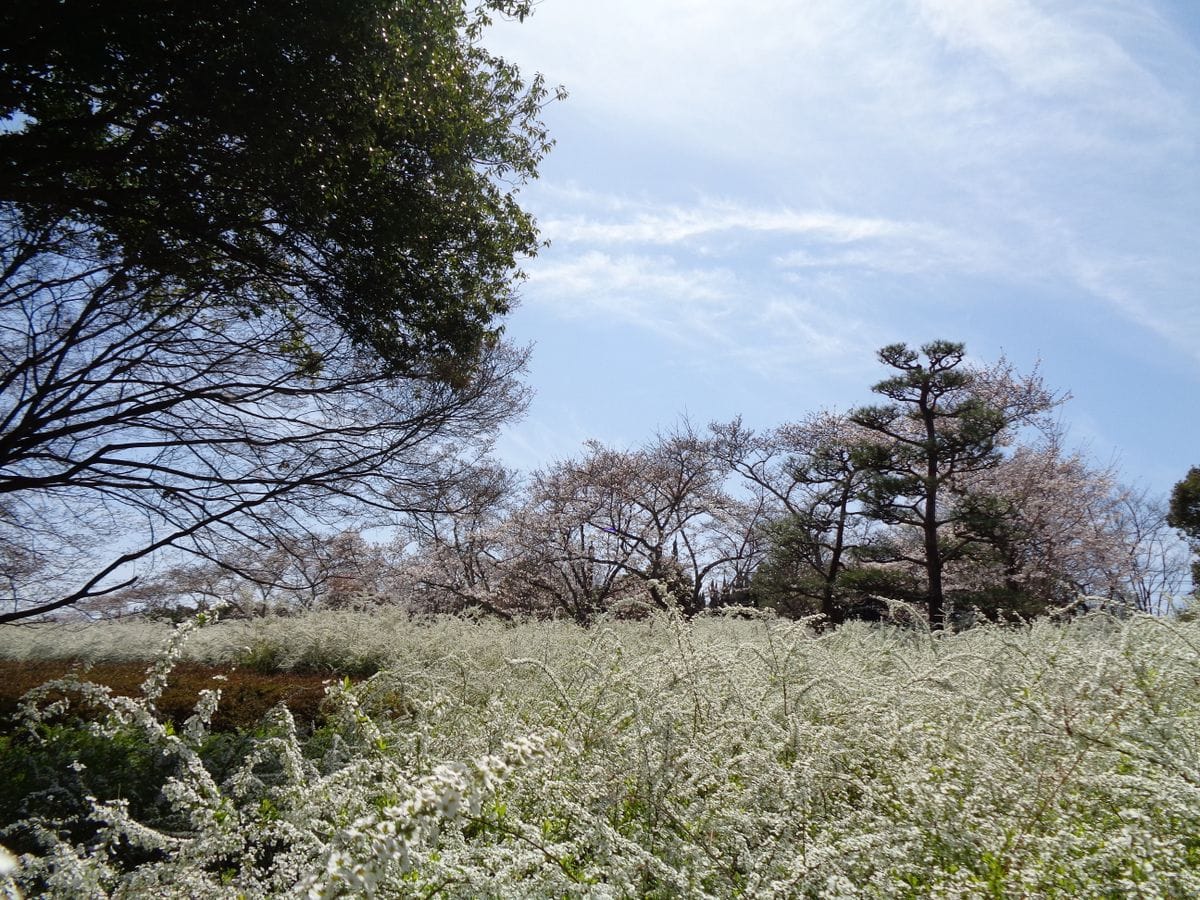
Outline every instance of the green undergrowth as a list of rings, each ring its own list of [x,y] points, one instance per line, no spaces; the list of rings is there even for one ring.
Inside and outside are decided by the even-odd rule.
[[[271,666],[295,666],[322,629],[324,662],[333,672],[342,660],[379,659],[379,671],[355,685],[335,680],[314,727],[300,730],[285,709],[269,713],[258,726],[223,735],[209,726],[213,713],[166,727],[154,701],[110,701],[76,688],[77,703],[110,705],[107,719],[73,720],[59,693],[32,698],[24,723],[0,743],[0,765],[38,769],[8,793],[43,791],[0,836],[0,842],[24,853],[16,876],[23,888],[60,896],[314,896],[567,897],[1188,897],[1200,895],[1200,625],[1147,618],[980,628],[950,636],[858,623],[825,634],[782,621],[658,617],[642,622],[611,622],[589,630],[554,623],[528,624],[324,616],[252,626],[222,623],[196,632],[186,653],[194,660],[233,658],[246,647],[274,647]],[[104,636],[76,636],[101,658],[118,625]]]

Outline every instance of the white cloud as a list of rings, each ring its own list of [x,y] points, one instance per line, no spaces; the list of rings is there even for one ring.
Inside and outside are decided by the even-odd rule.
[[[620,188],[594,180],[538,186],[540,224],[554,245],[531,269],[539,297],[571,296],[558,310],[613,317],[676,336],[739,332],[728,323],[762,315],[772,298],[799,296],[821,308],[820,293],[858,283],[857,303],[882,286],[871,278],[935,279],[953,272],[1023,286],[1048,284],[1085,292],[1145,329],[1200,346],[1188,259],[1200,255],[1192,221],[1200,190],[1194,164],[1200,121],[1194,78],[1200,53],[1169,28],[1149,0],[810,0],[801,11],[788,0],[611,0],[603,4],[552,0],[496,47],[568,84],[572,114],[631,142],[646,149],[628,161]],[[573,178],[586,171],[588,146],[573,146],[578,158]],[[770,326],[786,331],[787,316],[778,311]],[[804,309],[804,323],[820,321]]]
[[[1162,268],[1171,266],[1170,260],[1149,258],[1102,258],[1075,252],[1065,260],[1071,276],[1080,287],[1115,307],[1124,317],[1160,337],[1167,343],[1200,362],[1200,308],[1194,287],[1180,294],[1173,286],[1162,284],[1155,274]],[[1200,266],[1192,263],[1192,276],[1187,280],[1192,286],[1200,282]]]
[[[676,206],[658,206],[639,209],[622,219],[601,221],[585,215],[546,219],[542,224],[545,232],[552,240],[576,242],[673,244],[716,233],[738,231],[754,233],[763,232],[810,236],[817,240],[844,243],[873,238],[902,235],[926,230],[918,224],[818,211],[798,211],[782,207],[773,209],[753,208],[734,203],[710,202],[687,208]]]
[[[718,268],[683,268],[671,257],[642,255],[612,255],[595,249],[578,256],[569,256],[556,262],[534,268],[530,274],[530,299],[565,317],[596,316],[608,322],[618,321],[657,332],[672,339],[692,343],[727,339],[721,323],[732,314],[736,283],[731,272]]]
[[[815,299],[796,294],[779,294],[767,299],[755,317],[753,326],[759,336],[753,345],[747,343],[731,351],[731,355],[749,370],[767,379],[794,379],[798,377],[829,376],[835,372],[860,371],[871,362],[858,351],[863,346],[879,346],[889,341],[872,323],[826,296]]]
[[[978,54],[1006,76],[1019,89],[1045,95],[1064,94],[1110,102],[1114,95],[1138,94],[1141,104],[1123,109],[1125,114],[1142,115],[1160,109],[1167,97],[1153,77],[1110,35],[1092,26],[1067,3],[1035,3],[1025,0],[916,0],[923,17],[935,35],[955,50]],[[1098,4],[1090,3],[1090,11],[1096,11]]]
[[[887,342],[857,308],[856,299],[827,284],[814,292],[811,285],[790,284],[787,279],[757,278],[751,273],[738,274],[717,264],[686,266],[670,255],[613,254],[593,249],[537,268],[532,274],[526,300],[565,318],[589,318],[609,324],[624,324],[661,336],[672,343],[695,350],[703,348],[705,364],[736,367],[769,378],[798,377],[800,360],[808,367],[819,361],[824,369],[844,368],[854,345]]]
[[[704,259],[754,265],[764,269],[855,269],[905,273],[939,270],[995,272],[1007,265],[1004,248],[996,236],[981,232],[971,235],[927,222],[854,215],[826,210],[801,210],[782,206],[756,207],[743,203],[703,199],[688,207],[570,189],[554,191],[561,205],[559,210],[542,222],[543,233],[553,242],[550,255],[562,259],[589,252],[589,248],[634,246]]]
[[[965,159],[980,136],[1073,146],[1131,124],[1169,130],[1184,111],[1158,76],[1158,54],[1145,52],[1138,39],[1162,27],[1138,0],[810,0],[801,6],[787,0],[609,0],[603,4],[556,0],[542,4],[526,24],[502,31],[499,46],[574,91],[569,102],[581,116],[622,123],[653,141],[662,137],[689,142],[698,153],[770,165],[810,161],[825,167],[839,163],[814,145],[836,144],[843,165],[854,166],[880,151],[904,153],[907,147]],[[812,167],[793,168],[797,180],[812,180]],[[1187,48],[1174,45],[1171,53],[1187,54]]]
[[[582,255],[535,268],[529,279],[535,285],[552,284],[557,290],[577,298],[600,297],[607,295],[658,295],[667,300],[684,300],[706,302],[718,301],[728,296],[731,274],[720,270],[682,270],[671,258],[636,255],[615,256],[593,249]]]

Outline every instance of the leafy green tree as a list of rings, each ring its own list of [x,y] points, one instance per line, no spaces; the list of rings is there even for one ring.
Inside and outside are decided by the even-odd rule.
[[[525,17],[529,0],[486,0],[471,13],[457,0],[285,0],[281,3],[219,0],[199,5],[171,0],[67,0],[5,5],[0,15],[0,112],[11,124],[0,136],[0,200],[6,204],[5,224],[45,237],[70,233],[88,244],[121,279],[152,282],[148,303],[202,290],[207,300],[255,317],[264,310],[316,307],[396,372],[427,371],[431,355],[442,360],[441,375],[459,375],[497,331],[495,319],[509,308],[514,260],[537,249],[535,223],[517,204],[512,185],[531,177],[551,143],[537,115],[548,94],[539,76],[526,83],[515,68],[478,45],[490,14]],[[319,355],[324,348],[297,322],[296,345]]]
[[[1200,555],[1200,467],[1191,467],[1184,478],[1174,485],[1170,498],[1167,519],[1168,524],[1182,533],[1187,539],[1194,553]],[[1192,564],[1192,579],[1195,587],[1200,590],[1200,559]]]
[[[230,540],[254,540],[263,551],[323,527],[335,532],[410,515],[468,469],[469,458],[526,399],[517,381],[525,356],[498,340],[518,262],[538,249],[535,224],[516,199],[551,144],[539,117],[548,90],[479,45],[490,15],[527,15],[527,0],[483,0],[471,10],[459,0],[219,0],[198,6],[173,0],[65,0],[53,3],[7,4],[0,10],[0,413],[0,622],[54,610],[128,587],[136,567],[171,551],[220,560]]]
[[[867,473],[861,495],[867,516],[899,530],[900,539],[876,545],[872,555],[880,561],[906,562],[919,566],[925,574],[925,603],[931,628],[941,628],[945,621],[946,594],[943,577],[946,565],[982,543],[972,519],[989,518],[995,511],[970,502],[951,502],[967,476],[997,467],[1003,458],[1001,450],[1018,426],[1029,423],[1056,404],[1037,378],[1015,379],[1004,362],[988,373],[964,365],[965,347],[960,343],[938,340],[914,350],[899,342],[878,351],[880,361],[898,373],[876,384],[872,390],[890,400],[888,404],[860,407],[850,413],[850,420],[874,436],[859,446],[856,462]],[[905,542],[903,535],[914,532],[917,540]]]

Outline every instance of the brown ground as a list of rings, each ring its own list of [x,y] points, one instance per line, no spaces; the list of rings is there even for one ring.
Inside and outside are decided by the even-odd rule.
[[[265,674],[245,669],[230,669],[182,662],[171,673],[167,687],[157,704],[158,710],[178,725],[192,715],[200,690],[219,686],[223,693],[213,724],[214,729],[223,730],[254,726],[268,710],[284,701],[302,728],[317,720],[326,685],[336,675],[275,673]],[[71,661],[58,660],[29,662],[0,660],[0,732],[10,727],[21,696],[28,690],[75,670],[81,679],[106,685],[122,696],[137,696],[146,677],[147,663],[121,663],[97,664],[87,669]],[[226,681],[213,681],[213,675],[226,675]]]

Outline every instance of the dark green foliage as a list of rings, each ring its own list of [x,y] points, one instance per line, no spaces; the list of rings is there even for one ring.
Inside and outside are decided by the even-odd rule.
[[[965,591],[954,594],[955,606],[961,622],[975,621],[979,615],[985,620],[999,622],[1018,620],[1028,621],[1045,614],[1055,607],[1046,597],[1014,586],[996,585],[973,591]],[[1059,607],[1068,605],[1064,603]]]
[[[263,674],[186,664],[174,668],[165,690],[149,708],[164,729],[150,728],[109,699],[142,695],[145,663],[101,664],[88,670],[84,681],[73,669],[50,690],[41,688],[33,719],[18,713],[16,701],[28,683],[37,686],[44,678],[61,676],[69,661],[44,661],[20,666],[4,661],[9,677],[0,680],[0,722],[19,724],[0,737],[0,836],[12,851],[42,853],[46,836],[28,827],[29,821],[53,822],[60,835],[80,844],[93,844],[103,824],[96,814],[96,804],[119,803],[140,823],[170,833],[187,833],[195,824],[166,791],[171,780],[179,776],[182,757],[165,743],[179,736],[214,782],[222,785],[244,767],[266,740],[289,737],[293,719],[304,737],[303,754],[319,762],[341,732],[326,702],[328,679],[290,673]],[[258,754],[253,764],[255,782],[263,792],[257,814],[270,819],[271,799],[264,789],[283,778],[283,764],[276,753]],[[193,714],[200,690],[221,687],[221,701],[210,729],[187,735],[186,720]],[[117,843],[110,860],[124,870],[157,860],[161,851]],[[295,718],[272,712],[280,705],[287,705]]]
[[[900,528],[872,549],[878,560],[918,564],[926,574],[924,601],[932,627],[941,628],[948,598],[942,583],[946,564],[971,552],[986,539],[977,529],[998,531],[1005,513],[999,506],[965,496],[959,487],[964,476],[994,468],[1003,460],[1000,449],[1010,430],[1049,408],[1054,402],[1035,382],[986,385],[978,372],[963,365],[966,350],[962,343],[935,340],[914,351],[903,344],[888,345],[879,351],[879,359],[898,373],[874,385],[873,391],[891,400],[889,404],[861,407],[851,412],[850,420],[876,437],[862,443],[854,461],[867,474],[859,495],[866,516],[882,524]],[[905,539],[905,528],[914,536],[910,542]]]
[[[91,837],[96,827],[89,822],[89,795],[101,801],[125,800],[131,813],[143,821],[169,823],[172,811],[160,792],[165,779],[174,773],[175,763],[132,729],[105,736],[88,729],[84,720],[74,717],[39,725],[36,735],[22,731],[0,738],[0,770],[6,774],[0,781],[0,830],[5,830],[5,843],[16,852],[36,852],[38,845],[33,836],[8,829],[14,822],[36,815],[73,824],[69,831],[76,841]]]
[[[898,600],[915,606],[922,604],[926,598],[926,587],[910,573],[902,570],[865,565],[848,568],[839,575],[837,589],[846,610],[846,618],[876,621],[884,618],[888,612],[888,600]]]
[[[1195,554],[1200,554],[1200,467],[1192,467],[1184,478],[1174,486],[1170,498],[1167,519],[1168,524],[1185,535]],[[1192,566],[1193,585],[1200,591],[1200,558]]]
[[[432,357],[445,361],[435,374],[453,380],[496,333],[494,319],[508,309],[513,262],[538,248],[533,221],[517,204],[511,186],[533,176],[550,143],[537,115],[548,94],[538,77],[526,84],[515,69],[476,44],[488,11],[524,17],[530,5],[522,0],[491,0],[470,15],[459,0],[217,0],[199,6],[174,0],[68,0],[64,2],[6,4],[0,16],[0,113],[16,126],[0,135],[0,200],[13,205],[30,233],[79,235],[120,269],[120,279],[152,282],[164,300],[181,292],[201,294],[252,317],[293,304],[317,308],[398,373]],[[296,355],[316,367],[321,349],[298,324],[294,340]]]
[[[818,538],[800,517],[789,517],[772,522],[763,528],[763,532],[769,548],[764,559],[756,568],[751,581],[751,594],[756,606],[776,609],[780,615],[796,618],[819,613],[831,584],[813,564],[813,551],[819,547]]]
[[[1038,580],[1036,592],[1017,580],[1023,548],[1036,539],[1023,524],[1020,512],[1009,499],[978,493],[962,493],[955,498],[957,540],[943,541],[943,550],[948,560],[974,562],[997,573],[995,583],[969,590],[960,590],[953,593],[954,606],[964,615],[981,615],[990,620],[1012,617],[1027,619],[1067,606],[1077,598],[1077,592],[1070,586],[1044,579]]]
[[[1189,538],[1195,541],[1200,541],[1200,467],[1193,467],[1182,480],[1174,486],[1171,494],[1167,520],[1171,526],[1181,531]]]
[[[57,823],[61,834],[84,845],[95,841],[100,824],[95,817],[93,798],[101,803],[124,802],[129,814],[142,824],[172,833],[186,833],[193,826],[185,812],[180,812],[163,791],[170,778],[178,776],[180,761],[149,737],[145,731],[133,725],[100,731],[92,723],[105,717],[100,711],[73,704],[70,712],[0,738],[0,769],[6,773],[0,785],[0,831],[7,846],[17,852],[42,853],[44,837],[13,824],[34,817]],[[206,734],[195,746],[201,764],[217,783],[222,783],[244,765],[258,743],[282,732],[260,707],[246,725]],[[111,861],[124,870],[158,859],[159,851],[135,848],[123,841]],[[323,723],[304,744],[305,756],[318,760],[329,747],[338,728]],[[281,762],[269,755],[254,765],[256,780],[269,785],[281,776]],[[264,795],[258,813],[270,817],[270,798]]]

